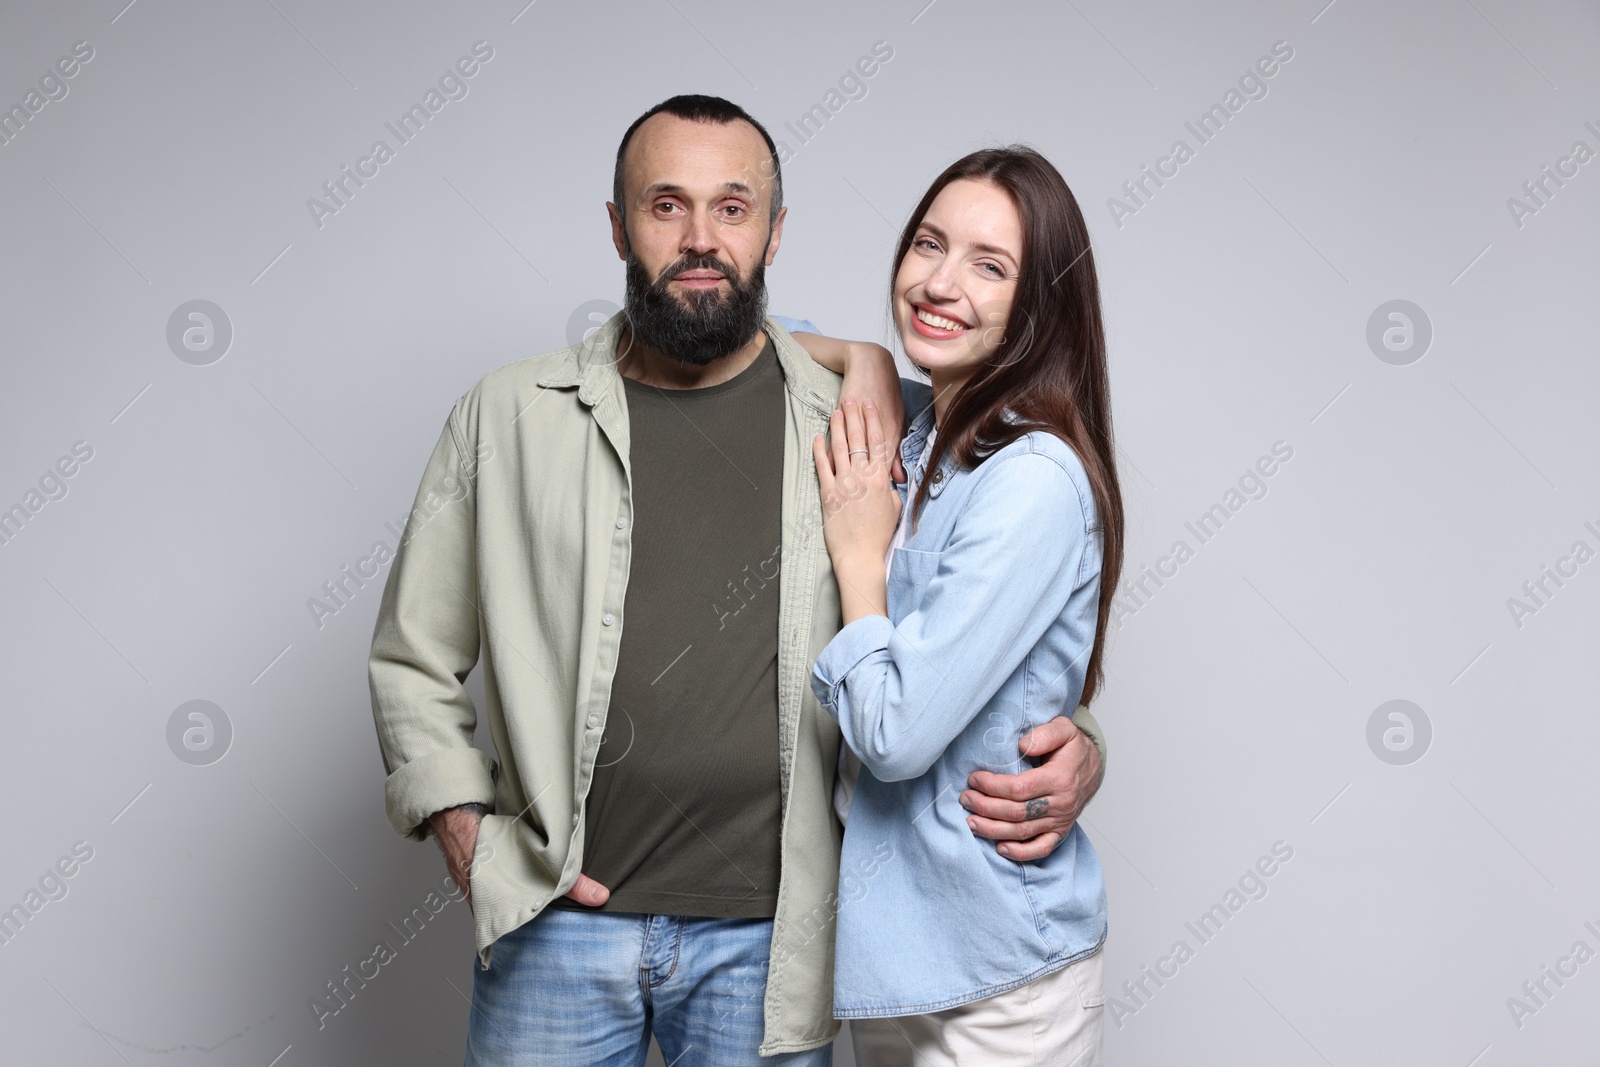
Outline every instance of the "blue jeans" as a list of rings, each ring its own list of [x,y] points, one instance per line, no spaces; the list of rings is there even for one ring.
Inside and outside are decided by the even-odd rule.
[[[585,912],[552,908],[494,942],[489,970],[476,968],[465,1067],[642,1067],[652,1032],[671,1067],[832,1067],[831,1047],[770,1057],[758,1056],[773,921],[766,919],[720,919],[632,913]]]

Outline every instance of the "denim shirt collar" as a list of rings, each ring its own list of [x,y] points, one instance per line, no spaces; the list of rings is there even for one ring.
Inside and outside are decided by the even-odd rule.
[[[901,443],[900,450],[902,460],[908,479],[904,486],[908,492],[912,486],[920,485],[924,479],[923,454],[929,437],[935,427],[935,409],[930,403],[912,418],[909,428]],[[949,478],[955,458],[947,453],[943,459],[934,480],[929,483],[929,497],[938,495]]]
[[[914,415],[900,446],[901,459],[908,475],[907,487],[921,484],[924,475],[922,457],[929,436],[935,428],[935,410],[932,402]],[[929,499],[938,497],[950,482],[958,467],[958,463],[953,453],[947,450],[929,483],[928,492]],[[1021,420],[1014,410],[1007,406],[1001,414],[1009,423]]]

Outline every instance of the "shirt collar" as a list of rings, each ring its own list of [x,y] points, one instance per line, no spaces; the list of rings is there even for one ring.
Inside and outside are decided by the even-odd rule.
[[[921,480],[925,473],[918,469],[929,437],[935,430],[935,410],[931,400],[923,409],[914,415],[900,446],[900,454],[909,479]],[[955,465],[955,456],[947,451],[941,460],[940,467],[944,472],[944,478],[936,480],[930,485],[931,495],[938,495],[944,482],[953,472]],[[1022,418],[1008,405],[1002,411],[1002,418],[1009,423],[1018,423]]]
[[[916,463],[921,456],[929,436],[934,429],[934,408],[932,402],[914,415],[906,434],[901,443],[900,450],[902,460],[909,471],[912,464]]]
[[[622,398],[621,376],[615,368],[617,339],[626,322],[626,312],[619,310],[586,341],[560,351],[557,366],[537,383],[543,387],[579,387],[578,399],[592,406],[609,394]],[[840,377],[817,364],[790,334],[768,316],[763,325],[783,372],[786,390],[824,417],[832,411],[837,401]]]

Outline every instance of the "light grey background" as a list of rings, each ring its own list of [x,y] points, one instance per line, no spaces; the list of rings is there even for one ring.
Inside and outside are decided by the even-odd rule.
[[[1127,577],[1138,579],[1279,440],[1294,456],[1114,632],[1099,715],[1113,747],[1108,781],[1084,821],[1104,861],[1110,896],[1108,1063],[1547,1065],[1595,1055],[1600,961],[1533,1002],[1521,989],[1581,941],[1598,951],[1596,662],[1600,562],[1589,561],[1518,625],[1507,602],[1581,540],[1600,550],[1594,317],[1600,162],[1587,163],[1519,226],[1507,201],[1581,140],[1600,151],[1600,16],[1592,4],[1493,1],[1181,4],[908,2],[717,5],[700,0],[430,4],[112,1],[8,6],[0,15],[0,105],[10,107],[81,39],[95,55],[0,153],[5,390],[0,393],[0,508],[17,503],[80,440],[94,455],[0,552],[7,704],[0,907],[10,908],[80,840],[94,855],[0,952],[0,1059],[14,1064],[457,1064],[471,983],[470,916],[454,903],[322,1030],[308,1005],[443,877],[438,850],[401,841],[387,826],[364,665],[380,586],[371,583],[319,630],[305,603],[403,516],[450,403],[491,367],[563,345],[576,308],[622,295],[604,212],[616,142],[634,116],[669,94],[699,90],[740,101],[787,143],[788,232],[770,279],[773,308],[846,336],[885,339],[883,299],[895,231],[935,173],[973,147],[1026,139],[1059,165],[1089,218],[1104,295],[1129,532]],[[338,213],[317,227],[306,204],[480,39],[495,58]],[[194,299],[214,301],[233,324],[231,349],[207,367],[179,360],[166,343],[168,317]],[[225,758],[195,767],[168,749],[168,718],[192,699],[219,705],[234,730]],[[1395,366],[1368,347],[1368,318],[1392,299],[1420,306],[1434,334],[1422,359]],[[1397,766],[1368,745],[1368,719],[1388,700],[1414,701],[1433,727],[1424,758]],[[1185,130],[1280,40],[1294,55],[1208,145]],[[806,145],[785,130],[881,39],[894,56]],[[1187,928],[1280,840],[1294,855],[1204,946]],[[1196,155],[1119,226],[1107,202],[1182,137]],[[1183,939],[1195,954],[1147,997],[1121,990]]]

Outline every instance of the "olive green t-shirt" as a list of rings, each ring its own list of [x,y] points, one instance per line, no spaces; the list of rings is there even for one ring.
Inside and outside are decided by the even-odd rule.
[[[781,809],[777,669],[785,385],[770,338],[756,361],[728,382],[692,390],[663,389],[623,377],[628,403],[633,516],[631,561],[621,621],[622,633],[607,722],[585,808],[584,873],[612,891],[602,910],[716,917],[774,917],[778,887]],[[551,906],[584,908],[564,896]]]

